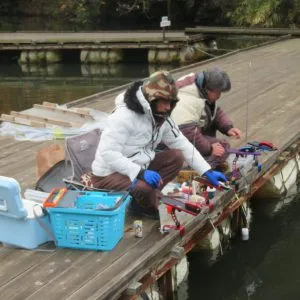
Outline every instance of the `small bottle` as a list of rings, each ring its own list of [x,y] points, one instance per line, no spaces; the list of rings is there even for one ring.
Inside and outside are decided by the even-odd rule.
[[[241,239],[245,241],[249,240],[249,229],[247,227],[243,227],[241,230]]]
[[[208,186],[207,189],[208,194],[208,198],[211,199],[215,197],[216,189],[216,188]]]
[[[133,224],[133,228],[135,233],[135,236],[139,238],[143,237],[143,224],[141,220],[135,220]]]

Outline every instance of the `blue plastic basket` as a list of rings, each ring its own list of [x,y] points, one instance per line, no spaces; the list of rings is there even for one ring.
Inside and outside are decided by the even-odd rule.
[[[125,213],[126,207],[132,197],[128,195],[124,198],[125,193],[84,192],[81,192],[75,200],[74,207],[67,208],[59,207],[48,208],[56,244],[59,247],[94,250],[112,250],[123,236],[125,217]]]

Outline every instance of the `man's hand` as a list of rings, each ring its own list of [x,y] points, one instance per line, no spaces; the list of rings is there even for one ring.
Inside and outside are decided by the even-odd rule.
[[[237,128],[232,128],[228,130],[227,135],[230,136],[237,138],[235,139],[240,139],[242,136],[242,131]]]
[[[225,150],[223,146],[219,143],[218,142],[216,143],[211,144],[212,149],[212,153],[211,155],[215,156],[220,157],[224,154]]]
[[[142,180],[148,184],[153,188],[157,188],[163,183],[160,175],[158,172],[150,170],[141,170],[138,175],[137,178]]]
[[[207,177],[208,181],[213,185],[215,186],[219,186],[219,181],[225,182],[229,181],[228,180],[224,174],[218,171],[210,170],[209,170],[203,174],[203,175]]]

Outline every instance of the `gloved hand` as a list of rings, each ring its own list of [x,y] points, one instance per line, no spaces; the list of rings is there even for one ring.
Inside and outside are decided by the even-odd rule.
[[[209,170],[203,174],[203,175],[207,177],[208,181],[215,186],[219,186],[219,181],[227,182],[228,180],[224,174],[218,171],[210,170]]]
[[[138,175],[137,178],[142,180],[148,184],[152,187],[154,188],[158,188],[160,184],[161,178],[160,174],[158,172],[150,170],[141,170]]]

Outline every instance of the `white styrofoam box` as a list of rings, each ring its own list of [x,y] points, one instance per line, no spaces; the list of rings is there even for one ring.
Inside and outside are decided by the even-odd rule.
[[[34,201],[42,204],[44,200],[48,197],[50,193],[48,193],[31,189],[26,189],[24,193],[24,195],[25,199]]]
[[[245,157],[239,157],[236,163],[237,166],[243,174],[244,175],[248,172],[253,168],[254,160],[253,156],[251,155],[249,155]],[[228,157],[226,161],[228,162],[229,167],[229,171],[233,171],[232,167],[233,165],[233,160],[235,159],[236,155],[233,153],[231,153]]]

